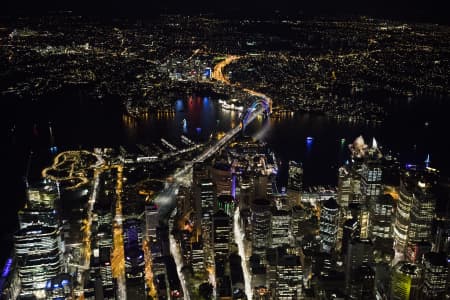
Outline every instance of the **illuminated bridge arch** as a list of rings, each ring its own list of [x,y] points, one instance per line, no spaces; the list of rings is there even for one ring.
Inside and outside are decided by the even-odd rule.
[[[267,116],[271,113],[272,109],[272,102],[270,98],[263,97],[259,97],[254,101],[253,101],[251,105],[246,111],[244,116],[242,120],[242,125],[244,129],[248,125],[249,119],[252,114],[256,109],[263,108],[264,110],[264,114]]]

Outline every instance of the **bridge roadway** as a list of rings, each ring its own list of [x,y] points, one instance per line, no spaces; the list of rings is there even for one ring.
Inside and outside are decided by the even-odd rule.
[[[219,150],[225,145],[242,130],[241,123],[227,132],[224,137],[211,146],[191,161],[186,164],[184,168],[180,170],[173,175],[175,182],[182,184],[184,183],[183,177],[191,170],[194,163],[197,162],[203,162],[210,157]],[[245,125],[250,124],[256,117],[264,112],[264,108],[260,107],[251,113],[251,115],[247,121]]]

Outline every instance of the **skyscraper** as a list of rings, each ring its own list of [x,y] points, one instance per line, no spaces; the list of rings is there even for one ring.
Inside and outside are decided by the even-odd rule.
[[[374,261],[373,252],[373,244],[371,240],[366,239],[362,239],[356,238],[351,241],[348,246],[346,255],[345,260],[345,273],[347,294],[351,294],[352,288],[356,283],[360,281],[361,276],[366,276],[371,277],[374,282],[375,273],[366,269],[372,269]],[[373,281],[371,285],[372,291],[363,291],[368,295],[372,295],[371,298],[373,298],[374,288]],[[353,291],[354,297],[352,298],[358,299],[358,295],[360,294],[360,287],[356,287],[357,291]],[[373,273],[373,279],[371,276]],[[362,268],[363,264],[365,266]]]
[[[329,253],[335,249],[337,240],[338,225],[339,219],[339,206],[334,198],[330,198],[330,199],[322,203],[321,207],[320,222],[321,251]]]
[[[49,208],[55,208],[55,203],[60,197],[60,192],[58,183],[51,180],[45,179],[41,181],[33,184],[27,187],[27,198],[28,196],[27,207],[30,208],[38,207],[40,208],[44,207]]]
[[[391,295],[390,299],[395,300],[407,300],[414,299],[418,298],[421,279],[421,269],[418,265],[409,263],[404,261],[401,261],[394,266],[392,270],[391,289]]]
[[[266,199],[261,198],[255,199],[252,205],[252,230],[253,228],[252,245],[254,252],[264,254],[265,249],[270,246],[271,220],[272,215],[271,210],[270,201]]]
[[[293,161],[289,161],[289,171],[288,184],[288,188],[293,189],[291,190],[299,191],[302,189],[303,173],[303,169],[301,163],[300,163]]]
[[[447,256],[443,253],[438,253],[430,252],[423,255],[423,266],[424,270],[422,295],[423,299],[444,299],[446,295],[447,282],[448,272],[448,267]]]
[[[435,212],[435,197],[431,191],[431,184],[420,173],[416,172],[411,173],[407,172],[401,178],[399,197],[397,204],[397,209],[395,214],[394,231],[394,241],[396,249],[405,254],[408,244],[422,241],[431,241],[431,227]]]
[[[404,253],[406,249],[407,243],[408,231],[410,220],[411,207],[413,199],[413,194],[410,190],[408,186],[408,182],[403,179],[400,183],[399,195],[399,199],[397,203],[395,214],[395,218],[393,232],[394,230],[394,245],[398,252]]]
[[[392,235],[392,224],[394,207],[394,199],[388,194],[377,196],[370,204],[370,237],[377,239],[389,239]]]
[[[431,242],[431,231],[432,221],[435,215],[435,197],[431,190],[431,184],[425,181],[418,180],[417,184],[414,188],[414,195],[411,208],[411,220],[408,232],[408,242],[418,242],[423,240]]]
[[[15,255],[18,262],[18,268],[19,276],[23,293],[38,293],[44,290],[47,281],[59,274],[62,270],[63,259],[62,254],[62,243],[59,228],[37,225],[33,225],[19,230],[14,236]]]
[[[271,226],[271,247],[277,247],[290,244],[290,236],[291,238],[290,232],[292,227],[291,222],[292,216],[290,211],[284,210],[280,210],[272,209]]]
[[[213,242],[215,257],[219,256],[224,257],[228,256],[231,238],[231,218],[222,210],[220,210],[213,215]]]
[[[231,166],[226,163],[218,162],[214,164],[214,165],[211,169],[211,177],[214,184],[215,185],[216,195],[222,195],[220,194],[230,195],[231,193],[231,187],[232,183],[231,176]]]

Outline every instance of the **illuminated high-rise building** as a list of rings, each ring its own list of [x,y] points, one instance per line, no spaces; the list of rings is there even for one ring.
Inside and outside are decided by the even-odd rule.
[[[260,198],[253,201],[251,211],[252,209],[252,230],[253,234],[252,239],[252,246],[254,252],[264,254],[264,250],[270,246],[271,220],[272,215],[270,201],[266,199]]]
[[[351,202],[352,194],[351,186],[352,178],[351,174],[348,168],[344,166],[344,167],[339,168],[338,183],[338,192],[337,201],[339,205],[343,208],[347,208],[350,202]]]
[[[208,179],[203,179],[198,184],[200,196],[200,211],[204,212],[206,211],[211,212],[214,210],[215,196],[214,185],[212,181]]]
[[[217,208],[218,210],[222,210],[228,215],[231,217],[233,215],[235,206],[234,200],[232,196],[230,195],[223,195],[223,194],[217,197]]]
[[[32,225],[39,225],[51,227],[55,227],[55,228],[60,226],[58,216],[56,212],[53,208],[38,208],[36,207],[32,209],[28,208],[23,209],[18,212],[19,222],[19,227],[22,229]]]
[[[147,240],[156,239],[156,230],[159,224],[159,216],[158,209],[156,205],[146,205],[145,208],[145,213],[146,229],[145,236]]]
[[[380,195],[371,201],[370,206],[370,232],[369,236],[374,239],[386,239],[391,238],[392,234],[392,226],[394,207],[394,199],[388,194]]]
[[[227,257],[229,253],[231,237],[231,220],[230,216],[226,214],[223,210],[220,210],[213,215],[213,244],[215,256]]]
[[[343,234],[342,241],[341,252],[346,255],[348,247],[351,241],[360,237],[359,234],[360,233],[358,220],[355,218],[350,218],[345,221],[343,225]]]
[[[411,208],[411,218],[410,225],[408,229],[408,243],[423,241],[423,240],[431,242],[431,232],[432,222],[435,215],[435,203],[436,199],[434,195],[431,191],[431,187],[430,183],[423,181],[418,180],[416,185],[413,191],[414,195]]]
[[[288,188],[296,191],[300,191],[302,189],[303,173],[303,169],[301,163],[300,163],[293,161],[289,161],[289,171],[288,184]]]
[[[210,171],[212,180],[215,186],[216,194],[217,196],[223,194],[227,195],[231,195],[232,178],[231,177],[231,166],[226,163],[216,162]]]
[[[414,173],[406,172],[401,179],[399,194],[399,199],[395,216],[394,229],[394,240],[396,249],[405,254],[408,244],[423,241],[432,241],[431,236],[431,229],[432,223],[435,213],[435,197],[431,190],[431,184],[419,173]]]
[[[287,253],[287,247],[277,247],[279,248],[269,250],[267,257],[269,272],[268,271],[270,287],[275,291],[274,299],[302,299],[303,268],[302,267],[300,257],[294,254]]]
[[[447,284],[448,270],[448,266],[447,255],[444,253],[438,253],[431,252],[424,254],[422,263],[423,265],[423,280],[422,299],[444,299],[446,295]]]
[[[409,263],[404,261],[400,261],[392,268],[391,287],[391,295],[390,299],[395,300],[404,300],[417,299],[419,295],[419,292],[422,275],[422,270],[418,265]]]
[[[271,247],[277,247],[285,245],[289,245],[291,240],[292,216],[290,211],[284,210],[280,210],[272,209],[271,224]]]
[[[237,197],[241,210],[248,208],[249,208],[254,199],[254,192],[253,181],[251,177],[247,176],[242,176],[239,181],[238,185],[239,189],[238,192]]]
[[[394,235],[394,245],[397,251],[404,253],[406,249],[407,244],[408,230],[410,222],[411,205],[414,197],[412,192],[408,186],[408,184],[405,180],[401,180],[400,184],[399,195],[399,199],[397,202],[393,231]]]
[[[339,218],[339,206],[334,198],[330,198],[329,200],[323,202],[321,206],[320,221],[320,229],[321,247],[321,251],[329,253],[336,248],[338,228]]]
[[[27,198],[28,196],[27,207],[32,209],[36,207],[41,208],[55,208],[55,203],[59,200],[60,196],[60,191],[58,183],[51,180],[45,179],[27,187]]]
[[[377,159],[373,159],[371,155],[370,158],[367,158],[362,165],[361,170],[361,192],[365,198],[366,202],[371,203],[369,202],[377,200],[378,196],[381,195],[382,189],[382,171],[380,161]]]
[[[308,219],[308,215],[305,210],[305,209],[300,206],[294,206],[292,209],[292,234],[295,241],[300,242],[303,236],[302,235],[304,232],[302,227],[302,223],[306,221]]]
[[[200,239],[200,241],[192,243],[192,267],[195,274],[203,274],[205,271],[205,255],[202,241]]]
[[[15,257],[18,263],[18,270],[23,294],[32,293],[38,294],[44,291],[47,281],[59,274],[62,270],[63,262],[61,237],[59,228],[37,225],[33,225],[19,230],[14,236]]]

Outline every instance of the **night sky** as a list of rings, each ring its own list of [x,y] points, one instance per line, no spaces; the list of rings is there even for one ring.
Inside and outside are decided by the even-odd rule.
[[[56,10],[70,10],[85,15],[96,15],[133,17],[131,16],[149,17],[163,13],[185,13],[190,14],[210,12],[216,14],[226,16],[273,16],[276,9],[280,14],[305,15],[345,16],[350,14],[365,15],[409,21],[420,21],[444,23],[449,23],[449,14],[445,6],[445,1],[438,1],[434,0],[422,1],[393,0],[389,1],[383,0],[377,1],[369,0],[315,0],[311,1],[293,0],[274,0],[270,1],[252,0],[229,0],[225,1],[211,0],[166,0],[162,1],[114,0],[109,1],[105,0],[54,1],[50,0],[39,1],[11,0],[2,1],[0,15],[41,14]]]

